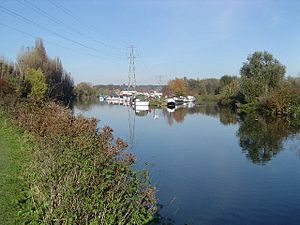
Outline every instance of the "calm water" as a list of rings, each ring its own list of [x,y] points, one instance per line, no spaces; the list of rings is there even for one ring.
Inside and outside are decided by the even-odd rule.
[[[239,118],[228,110],[219,111],[215,106],[203,106],[190,109],[184,108],[178,109],[174,112],[169,112],[165,109],[160,109],[136,113],[129,107],[96,103],[88,105],[77,105],[74,110],[75,113],[99,119],[99,128],[109,124],[114,130],[115,136],[125,139],[131,145],[130,149],[137,157],[139,167],[147,167],[150,171],[152,183],[157,186],[159,203],[163,206],[159,213],[164,217],[171,219],[174,224],[200,225],[204,224],[217,225],[251,225],[280,225],[300,225],[300,139],[299,130],[294,126],[280,120],[273,120],[267,121],[259,116],[251,116]]]

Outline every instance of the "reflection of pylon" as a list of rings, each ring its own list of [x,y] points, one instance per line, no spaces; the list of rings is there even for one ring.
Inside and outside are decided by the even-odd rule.
[[[128,57],[129,61],[128,80],[128,85],[127,90],[130,91],[130,90],[134,91],[136,87],[136,83],[135,70],[135,59],[136,57],[133,50],[137,48],[132,45],[129,48],[129,53]]]
[[[127,107],[128,109],[128,115],[129,131],[129,141],[128,146],[131,152],[132,152],[134,146],[135,130],[135,118],[136,116],[134,111],[131,107]]]
[[[155,110],[154,108],[154,119],[159,119],[159,115],[156,108]]]

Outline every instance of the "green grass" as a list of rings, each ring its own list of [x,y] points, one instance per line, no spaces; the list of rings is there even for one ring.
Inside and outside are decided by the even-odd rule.
[[[29,151],[31,144],[31,137],[19,129],[12,125],[8,118],[0,109],[0,225],[4,225],[21,224],[17,214],[18,213],[17,202],[21,198],[24,187],[24,182],[22,179],[22,174],[26,166],[26,163],[29,157]]]
[[[52,102],[25,102],[5,103],[6,113],[10,113],[14,126],[0,110],[0,120],[1,154],[5,156],[1,162],[2,176],[0,180],[1,190],[1,204],[0,224],[65,224],[146,224],[151,221],[156,210],[155,188],[151,186],[147,172],[134,170],[135,164],[135,157],[124,151],[128,144],[120,139],[114,139],[111,127],[105,127],[100,131],[96,133],[97,120],[74,116],[71,111]],[[18,127],[22,127],[27,132],[22,132]],[[16,203],[14,208],[12,202]]]

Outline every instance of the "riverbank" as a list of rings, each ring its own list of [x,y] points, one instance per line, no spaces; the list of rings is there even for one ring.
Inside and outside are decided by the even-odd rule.
[[[5,158],[3,164],[6,169],[7,177],[12,177],[11,183],[4,187],[8,181],[3,176],[1,191],[6,192],[3,204],[6,220],[12,220],[3,224],[16,224],[14,220],[22,219],[24,223],[45,224],[52,224],[62,220],[61,224],[83,224],[87,223],[108,225],[109,224],[145,224],[151,221],[156,210],[155,189],[150,185],[146,171],[138,171],[134,169],[135,157],[125,151],[127,144],[119,138],[114,139],[111,128],[105,126],[102,130],[97,130],[97,120],[92,118],[75,117],[69,109],[52,102],[18,101],[14,102],[0,102],[5,109],[9,119],[1,120],[3,124],[8,123],[3,131],[7,138],[2,140],[5,150],[17,151],[12,157],[15,161],[11,162],[12,168],[7,163]],[[9,146],[9,139],[16,140],[10,145],[22,147],[19,142],[29,140],[22,136],[14,136],[20,134],[17,127],[19,127],[34,137],[34,145],[30,150],[32,154],[26,166],[26,179],[20,179],[20,172],[25,169],[23,160],[25,153]],[[16,207],[10,207],[8,203],[12,201],[17,202]],[[25,191],[21,193],[18,187],[24,187]],[[19,218],[11,216],[16,214],[17,207]],[[13,123],[4,122],[10,119]],[[9,190],[16,193],[10,194]]]
[[[23,172],[30,158],[30,149],[32,146],[32,140],[30,136],[14,126],[12,124],[5,113],[0,109],[0,172],[0,197],[0,225],[10,225],[21,224],[21,221],[17,214],[18,214],[18,210],[17,203],[22,197],[22,192],[24,188],[25,184],[23,177]]]

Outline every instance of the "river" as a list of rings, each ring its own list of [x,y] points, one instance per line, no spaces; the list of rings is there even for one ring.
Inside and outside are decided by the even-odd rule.
[[[98,103],[78,104],[74,107],[74,113],[99,119],[99,128],[108,125],[113,128],[115,137],[120,137],[126,140],[129,145],[128,150],[136,155],[138,168],[145,168],[149,170],[152,183],[157,187],[157,196],[161,207],[158,213],[172,224],[207,225],[249,225],[300,225],[300,136],[299,129],[294,124],[278,119],[267,119],[254,115],[240,117],[226,109],[220,110],[215,106],[211,105],[188,108],[179,108],[174,111],[163,109],[153,109],[149,111],[134,112],[130,107],[119,105],[113,105]]]

